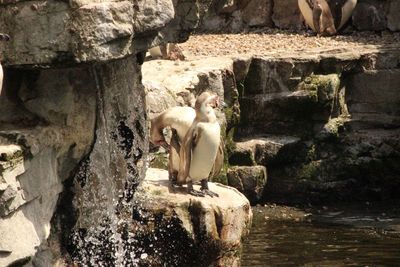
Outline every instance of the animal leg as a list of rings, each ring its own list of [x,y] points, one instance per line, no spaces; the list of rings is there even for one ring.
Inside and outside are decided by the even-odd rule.
[[[321,24],[322,8],[318,0],[314,2],[313,15],[313,22],[315,30],[317,34],[321,34],[323,29],[322,30]]]
[[[168,49],[168,45],[166,44],[162,44],[158,47],[160,47],[161,54],[163,59],[169,59]]]
[[[187,184],[187,192],[192,195],[194,196],[201,197],[205,197],[205,193],[201,191],[195,190],[194,190],[193,186],[192,181],[188,181]]]
[[[209,189],[208,185],[208,181],[207,179],[203,179],[202,181],[201,179],[201,191],[206,195],[208,195],[212,197],[219,197],[219,195],[217,193],[213,192],[210,190]]]
[[[176,165],[178,165],[180,160],[179,153],[180,149],[179,138],[177,133],[175,129],[172,129],[172,135],[170,143],[169,156],[168,168],[169,178],[170,181],[172,186],[175,187],[177,186],[177,181],[178,171]]]

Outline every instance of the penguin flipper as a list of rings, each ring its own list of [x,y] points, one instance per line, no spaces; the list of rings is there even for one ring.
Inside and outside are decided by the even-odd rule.
[[[224,149],[225,145],[223,140],[221,136],[220,143],[217,153],[216,158],[209,177],[210,178],[214,177],[220,174],[222,168],[224,163]]]
[[[220,196],[216,193],[210,190],[209,191],[208,183],[207,179],[203,179],[202,181],[201,179],[201,189],[200,189],[202,193],[211,197],[218,197]]]
[[[169,156],[168,166],[169,180],[170,180],[172,185],[175,185],[177,181],[178,170],[176,168],[177,164],[178,166],[180,161],[180,157],[179,155],[181,146],[179,142],[179,137],[176,130],[172,128],[172,135],[170,143]]]
[[[194,139],[193,136],[195,131],[195,127],[193,125],[188,131],[186,134],[182,144],[180,148],[180,152],[179,154],[180,158],[179,169],[177,180],[177,184],[181,185],[186,183],[186,179],[189,175],[192,148],[194,143]]]

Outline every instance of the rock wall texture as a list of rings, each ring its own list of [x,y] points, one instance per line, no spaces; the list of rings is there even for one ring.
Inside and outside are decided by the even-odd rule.
[[[0,29],[12,37],[10,41],[2,52],[6,65],[49,64],[76,62],[101,61],[122,58],[139,51],[144,51],[149,47],[157,45],[161,42],[182,41],[186,39],[198,20],[196,0],[178,1],[166,0],[162,1],[73,1],[66,2],[60,1],[4,1],[1,6],[0,23]]]
[[[11,36],[11,41],[0,46],[0,54],[5,71],[4,86],[0,99],[0,266],[6,266],[10,264],[42,266],[69,265],[74,263],[87,266],[93,265],[124,266],[122,251],[130,238],[121,235],[121,230],[132,222],[131,212],[134,206],[133,195],[138,185],[144,178],[148,149],[145,92],[141,82],[141,66],[146,49],[162,42],[177,42],[185,40],[198,22],[198,10],[196,1],[54,1],[1,1],[0,6],[0,29]]]
[[[225,0],[221,1],[215,0],[201,0],[200,13],[202,18],[199,27],[199,31],[224,32],[238,32],[255,27],[264,27],[295,30],[307,29],[306,28],[298,7],[297,0]],[[351,20],[348,25],[347,31],[354,29],[358,30],[377,31],[389,30],[392,31],[399,31],[400,27],[400,21],[397,15],[400,11],[398,0],[359,0]]]
[[[241,122],[236,129],[236,135],[238,142],[230,159],[230,164],[241,165],[262,165],[267,167],[268,181],[264,191],[264,200],[284,202],[330,201],[364,199],[382,199],[396,197],[400,189],[400,170],[395,162],[399,162],[399,120],[398,93],[399,76],[398,45],[362,49],[355,51],[338,50],[319,53],[292,54],[269,57],[255,57],[251,59],[247,76],[243,81],[243,89],[240,99]]]

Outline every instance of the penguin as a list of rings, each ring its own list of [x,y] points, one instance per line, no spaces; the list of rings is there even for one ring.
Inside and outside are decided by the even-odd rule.
[[[179,164],[180,160],[179,156],[180,150],[180,145],[184,138],[187,132],[191,126],[196,115],[195,110],[191,107],[184,107],[176,106],[178,107],[173,107],[166,110],[151,120],[150,137],[150,142],[157,146],[162,146],[169,150],[168,171],[169,175],[169,179],[172,185],[176,185],[176,180],[179,169]],[[172,134],[169,146],[166,141],[163,133],[163,129],[167,127],[171,127]]]
[[[150,139],[151,143],[157,146],[166,146],[167,144],[165,138],[163,134],[163,128],[170,127],[175,130],[178,140],[182,141],[193,122],[196,116],[196,111],[191,107],[187,107],[175,106],[177,107],[172,107],[164,111],[155,117],[151,120]]]
[[[208,179],[220,171],[223,160],[223,152],[220,134],[221,128],[218,122],[214,109],[219,106],[219,97],[213,93],[203,92],[196,100],[195,106],[196,116],[182,143],[180,153],[180,161],[177,182],[178,185],[187,183],[187,190],[189,194],[203,197],[206,195],[213,197],[217,197],[219,195],[209,190],[208,185]],[[194,190],[193,182],[201,181],[201,191]]]
[[[3,68],[1,64],[1,61],[0,64],[0,95],[1,95],[3,84],[3,79],[4,75]],[[9,41],[10,39],[9,35],[1,33],[0,34],[0,41]]]
[[[185,57],[181,48],[175,43],[170,43],[166,44],[162,44],[158,46],[150,48],[149,52],[152,58],[160,58],[170,60],[185,60]]]
[[[310,26],[312,30],[318,34],[323,35],[333,35],[337,33],[349,19],[357,3],[357,0],[298,0],[299,8],[304,18],[306,23]]]

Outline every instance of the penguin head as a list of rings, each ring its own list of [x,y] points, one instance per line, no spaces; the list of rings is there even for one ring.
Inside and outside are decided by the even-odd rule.
[[[204,92],[198,96],[196,100],[195,107],[196,112],[198,117],[202,120],[208,120],[216,118],[215,114],[214,109],[220,106],[220,100],[219,96],[214,93],[208,92]]]

